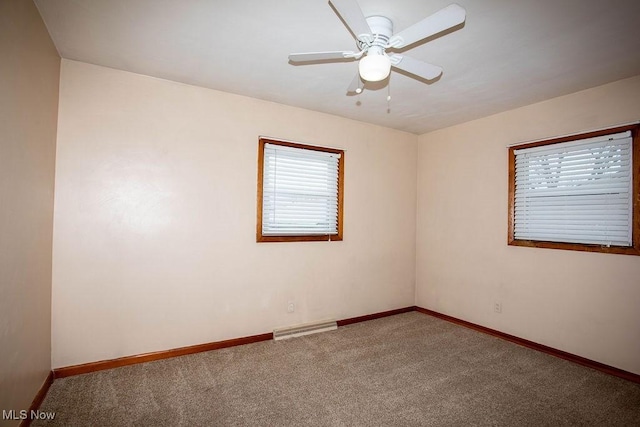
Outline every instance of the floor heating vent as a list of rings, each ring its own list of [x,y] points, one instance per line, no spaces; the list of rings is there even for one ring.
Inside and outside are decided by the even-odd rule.
[[[302,324],[290,327],[280,328],[274,329],[273,335],[275,340],[279,340],[322,332],[329,331],[337,329],[337,322],[334,320],[326,320],[324,321]]]

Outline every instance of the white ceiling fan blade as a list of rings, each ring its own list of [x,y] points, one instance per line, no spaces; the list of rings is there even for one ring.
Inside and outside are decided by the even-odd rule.
[[[404,30],[394,35],[389,41],[389,45],[394,48],[401,48],[426,38],[460,24],[465,21],[466,13],[465,9],[455,3],[446,7]]]
[[[329,1],[344,21],[350,30],[356,38],[364,34],[371,34],[371,30],[361,9],[355,0],[331,0]]]
[[[364,86],[364,83],[361,78],[359,72],[358,72],[350,84],[347,89],[347,93],[361,93]]]
[[[288,58],[292,62],[304,62],[308,61],[331,60],[336,60],[352,58],[357,54],[352,51],[331,51],[329,52],[318,52],[300,53],[296,53],[290,54]]]
[[[444,71],[441,67],[434,65],[402,55],[395,54],[390,56],[392,62],[392,66],[398,69],[422,78],[427,80],[431,80],[439,76]]]

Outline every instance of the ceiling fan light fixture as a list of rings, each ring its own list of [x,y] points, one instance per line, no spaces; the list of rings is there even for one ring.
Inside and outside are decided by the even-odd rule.
[[[359,72],[362,79],[371,82],[375,82],[383,80],[389,76],[391,67],[391,62],[388,56],[384,55],[368,55],[362,58],[359,63]]]

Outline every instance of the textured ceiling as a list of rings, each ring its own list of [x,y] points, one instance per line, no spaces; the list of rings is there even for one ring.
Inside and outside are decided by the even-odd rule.
[[[339,50],[357,50],[352,36],[326,0],[35,0],[40,12],[62,57],[319,111],[419,134],[628,77],[640,74],[640,0],[457,0],[467,11],[467,21],[461,29],[413,46],[401,53],[444,67],[444,74],[429,84],[394,71],[383,84],[369,85],[361,95],[347,97],[346,89],[357,71],[356,61],[292,66],[287,59],[288,53]],[[383,15],[392,19],[396,33],[449,4],[450,0],[357,0],[365,15]],[[388,89],[392,96],[389,109],[386,100]]]

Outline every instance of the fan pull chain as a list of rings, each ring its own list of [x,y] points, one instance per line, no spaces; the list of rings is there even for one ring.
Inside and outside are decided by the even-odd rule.
[[[390,82],[391,80],[389,78],[389,82],[387,86],[388,90],[388,94],[386,100],[387,98],[387,113],[389,114],[391,111],[390,103],[391,99],[390,86]]]

